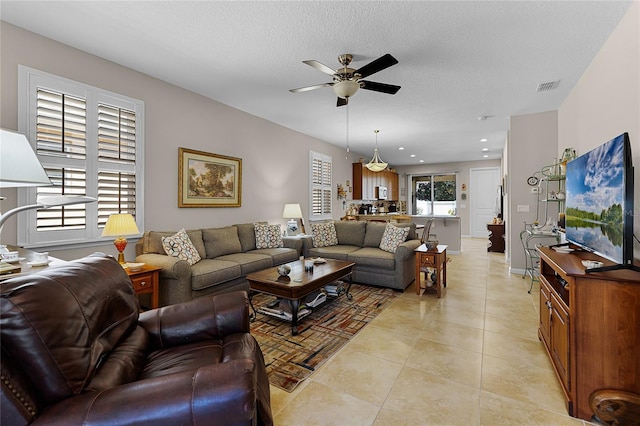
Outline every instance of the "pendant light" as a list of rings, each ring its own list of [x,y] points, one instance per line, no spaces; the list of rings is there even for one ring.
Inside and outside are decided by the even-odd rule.
[[[378,136],[379,130],[373,130],[376,135],[376,146],[374,150],[374,155],[370,162],[365,165],[370,171],[375,172],[380,172],[387,168],[388,164],[382,160],[379,156],[378,151]]]

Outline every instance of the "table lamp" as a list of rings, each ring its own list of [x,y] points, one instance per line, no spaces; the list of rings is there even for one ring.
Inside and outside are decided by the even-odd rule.
[[[301,223],[302,232],[304,235],[305,231],[304,222],[300,204],[285,204],[283,212],[283,218],[289,219],[287,226],[287,234],[293,236],[298,229],[297,220],[295,219],[300,219]]]
[[[109,217],[101,236],[114,236],[119,237],[114,240],[114,244],[119,253],[118,256],[118,261],[121,265],[126,263],[123,252],[127,246],[127,241],[123,236],[130,235],[136,235],[140,233],[133,217],[131,214],[111,214]]]
[[[34,187],[47,186],[53,185],[43,168],[25,135],[17,132],[0,129],[0,188]],[[32,209],[44,209],[52,207],[87,203],[97,201],[94,197],[78,196],[45,196],[37,199],[36,204],[17,207],[0,214],[0,230],[9,217],[19,212]]]

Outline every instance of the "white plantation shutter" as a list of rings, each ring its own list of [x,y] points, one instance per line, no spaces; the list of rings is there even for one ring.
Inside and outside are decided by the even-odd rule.
[[[139,229],[143,229],[143,205],[136,200],[143,195],[143,154],[144,140],[143,129],[144,103],[133,99],[25,67],[19,66],[19,130],[26,134],[54,186],[19,190],[19,204],[34,204],[38,197],[52,195],[84,195],[98,198],[97,202],[25,212],[18,217],[18,244],[26,246],[49,246],[101,240],[100,234],[110,214],[129,213],[135,217]]]
[[[310,204],[311,220],[324,220],[332,218],[332,160],[330,156],[324,155],[316,152],[310,151],[310,189],[311,197]]]

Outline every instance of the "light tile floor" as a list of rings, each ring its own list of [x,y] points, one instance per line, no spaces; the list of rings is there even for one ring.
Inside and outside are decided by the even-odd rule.
[[[527,291],[530,282],[519,275],[510,275],[504,254],[486,252],[487,239],[463,238],[461,254],[448,254],[451,260],[447,268],[447,289],[444,297],[438,300],[433,291],[417,296],[413,284],[370,324],[291,394],[271,386],[272,406],[276,425],[584,425],[590,423],[568,417],[559,384],[537,335],[539,302],[536,283],[530,296]]]

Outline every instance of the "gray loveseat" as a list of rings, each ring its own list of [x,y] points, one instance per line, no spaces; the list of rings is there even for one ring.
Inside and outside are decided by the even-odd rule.
[[[259,270],[297,260],[302,252],[302,240],[294,238],[283,238],[284,247],[276,248],[256,249],[256,239],[254,223],[247,223],[218,228],[187,230],[187,234],[202,259],[193,265],[176,257],[166,255],[160,238],[174,235],[177,232],[165,232],[147,231],[136,245],[136,261],[161,267],[159,290],[159,300],[161,306],[185,302],[202,296],[238,290],[250,291],[245,275]]]
[[[336,221],[334,225],[338,244],[325,247],[314,247],[312,238],[303,238],[303,252],[306,257],[320,257],[350,261],[355,263],[352,276],[354,282],[392,288],[399,291],[403,291],[415,280],[415,249],[420,246],[420,240],[416,238],[416,231],[415,224],[406,224],[410,229],[407,238],[393,253],[385,251],[379,248],[387,223],[360,221]]]

